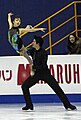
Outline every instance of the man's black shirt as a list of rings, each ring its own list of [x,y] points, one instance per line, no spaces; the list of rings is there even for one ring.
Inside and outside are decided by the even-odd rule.
[[[32,57],[33,61],[33,69],[36,69],[36,71],[40,71],[38,70],[42,71],[48,69],[47,62],[48,57],[46,51],[45,50],[41,48],[38,50],[36,50],[36,49],[32,47],[32,48],[28,50],[28,54]]]

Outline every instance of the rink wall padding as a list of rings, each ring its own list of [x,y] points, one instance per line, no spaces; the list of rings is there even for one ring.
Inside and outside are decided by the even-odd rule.
[[[61,102],[57,95],[55,94],[46,94],[42,95],[31,95],[32,102],[35,103],[61,103]],[[24,95],[0,95],[0,104],[8,104],[21,103],[25,103],[23,96]],[[71,102],[81,102],[81,94],[66,94],[68,98],[70,101]]]

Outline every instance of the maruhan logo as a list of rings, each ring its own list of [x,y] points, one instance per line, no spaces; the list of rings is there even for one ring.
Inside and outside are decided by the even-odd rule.
[[[57,64],[55,65],[51,64],[50,66],[49,64],[49,69],[51,73],[52,76],[56,79],[58,83],[65,84],[63,83],[72,84],[70,83],[76,84],[80,84],[80,65],[78,64]],[[18,66],[17,81],[17,85],[22,85],[25,80],[30,76],[30,65],[29,64],[23,65],[25,64],[19,64]],[[42,80],[37,83],[39,84],[45,84],[45,82],[43,82]]]
[[[30,65],[29,64],[23,65],[25,64],[19,64],[18,68],[17,81],[17,85],[22,85],[25,80],[30,76]]]

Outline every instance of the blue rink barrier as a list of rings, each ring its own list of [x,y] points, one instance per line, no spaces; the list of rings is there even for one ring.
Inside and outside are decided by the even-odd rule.
[[[35,103],[57,103],[61,102],[57,95],[55,94],[38,94],[34,95],[31,95],[32,102]],[[24,99],[23,95],[0,95],[0,104],[13,103],[24,103],[25,102]],[[81,94],[66,94],[70,102],[81,102]]]

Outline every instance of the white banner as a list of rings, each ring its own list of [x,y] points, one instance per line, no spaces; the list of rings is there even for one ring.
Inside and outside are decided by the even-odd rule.
[[[66,93],[81,93],[81,61],[81,55],[49,55],[48,58],[48,66],[52,75],[55,77],[61,87],[64,91]],[[21,85],[26,78],[30,75],[30,70],[28,61],[23,57],[21,56],[12,56],[8,57],[0,57],[0,95],[11,95],[22,94]],[[43,81],[39,81],[39,83],[38,83],[30,89],[32,95],[33,94],[50,94],[54,93],[52,89],[45,83]]]

